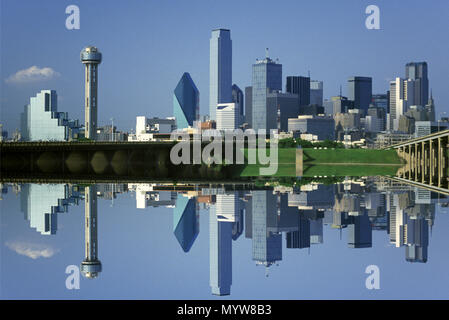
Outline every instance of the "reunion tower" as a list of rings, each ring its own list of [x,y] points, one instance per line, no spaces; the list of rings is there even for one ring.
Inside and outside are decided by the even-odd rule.
[[[98,66],[101,62],[102,56],[99,50],[93,46],[88,46],[81,51],[80,57],[81,61],[85,66],[85,137],[94,140],[96,139],[98,110],[97,107],[98,100],[97,96],[98,84]]]

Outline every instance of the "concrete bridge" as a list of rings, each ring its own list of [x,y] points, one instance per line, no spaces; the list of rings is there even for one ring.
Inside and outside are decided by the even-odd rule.
[[[387,147],[396,149],[399,156],[406,161],[406,165],[398,171],[398,177],[424,185],[437,188],[448,189],[449,151],[449,130],[445,130],[425,136],[403,142]]]
[[[170,151],[175,142],[90,142],[0,142],[0,154],[1,178],[23,178],[32,177],[42,179],[91,180],[149,180],[195,180],[199,179],[222,180],[236,179],[242,180],[239,175],[240,166],[212,165],[174,165],[170,160]]]

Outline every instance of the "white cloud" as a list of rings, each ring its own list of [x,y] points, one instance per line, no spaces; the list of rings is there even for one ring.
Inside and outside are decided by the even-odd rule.
[[[17,71],[16,73],[8,77],[4,82],[11,83],[23,83],[40,81],[44,80],[48,80],[59,76],[60,74],[49,67],[40,68],[37,66],[32,66],[26,69]]]
[[[29,243],[23,242],[15,241],[13,242],[7,242],[5,245],[10,249],[16,252],[17,254],[26,256],[32,259],[45,258],[50,258],[59,251],[51,247],[40,244]]]

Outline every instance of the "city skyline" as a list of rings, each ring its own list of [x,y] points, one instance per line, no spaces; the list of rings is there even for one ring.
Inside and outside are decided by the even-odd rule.
[[[241,268],[233,269],[233,265],[240,266],[241,262],[233,256],[232,251],[237,250],[241,256],[240,246],[249,240],[252,245],[244,251],[251,258],[254,272],[261,278],[271,273],[277,278],[294,259],[291,253],[307,260],[320,256],[320,248],[335,247],[332,243],[340,237],[336,244],[346,242],[354,257],[361,253],[356,249],[385,251],[385,247],[380,245],[379,233],[391,248],[405,248],[400,251],[394,249],[394,253],[407,263],[413,262],[426,263],[437,255],[435,249],[429,254],[427,249],[436,247],[437,243],[430,241],[434,229],[440,230],[442,221],[434,224],[435,219],[444,220],[445,215],[436,214],[437,208],[448,203],[446,197],[438,198],[432,192],[386,179],[345,179],[333,185],[325,185],[318,182],[311,182],[292,189],[285,187],[276,187],[266,190],[250,190],[232,191],[233,186],[214,186],[194,188],[190,191],[168,191],[164,185],[152,184],[99,184],[85,187],[67,184],[49,186],[30,184],[6,184],[6,201],[12,201],[7,192],[11,187],[21,194],[21,201],[35,199],[22,209],[26,220],[30,220],[30,227],[35,229],[37,219],[47,220],[46,212],[51,211],[63,221],[83,207],[86,221],[85,264],[93,257],[98,264],[90,266],[92,272],[85,277],[102,279],[100,262],[96,259],[97,213],[102,216],[100,199],[112,201],[108,211],[112,209],[115,200],[119,205],[126,199],[118,195],[136,192],[135,208],[140,211],[137,215],[142,217],[164,208],[173,210],[172,219],[162,219],[157,226],[177,243],[176,251],[183,254],[182,261],[187,261],[189,255],[195,256],[198,250],[209,256],[210,264],[204,259],[202,263],[209,266],[210,289],[205,285],[199,289],[212,295],[233,295],[233,288],[239,292],[242,285]],[[108,256],[108,241],[104,237],[111,225],[103,214],[99,235],[101,256]],[[57,232],[58,226],[53,223],[51,234],[38,228],[42,240],[62,236]],[[141,204],[136,195],[143,191],[149,201],[146,214],[141,211]],[[234,237],[234,226],[245,221],[245,228],[238,232],[244,232],[243,240],[236,242],[239,237]],[[105,278],[114,266],[109,263],[105,267]],[[46,198],[40,200],[39,196],[46,190]],[[306,257],[296,249],[306,249]],[[266,269],[263,273],[256,272],[261,266]],[[164,227],[164,223],[173,227],[173,231]],[[61,234],[71,233],[64,227]],[[210,241],[209,251],[203,244]],[[207,234],[205,238],[201,236],[200,229]],[[49,251],[47,259],[56,254]],[[339,244],[337,251],[344,254]],[[55,203],[60,209],[53,210]],[[163,243],[158,242],[158,246],[165,247]],[[82,256],[82,252],[78,252],[76,256]],[[73,206],[67,211],[67,205]],[[7,245],[14,251],[13,245]],[[85,205],[79,203],[84,199]],[[18,251],[18,255],[26,255]],[[75,237],[79,241],[83,238]]]
[[[406,49],[399,51],[396,57],[389,62],[386,69],[374,63],[368,63],[372,53],[365,51],[366,59],[356,60],[365,63],[363,68],[352,59],[348,60],[348,66],[344,63],[333,72],[324,71],[313,67],[319,61],[324,65],[328,65],[330,61],[338,57],[337,52],[335,57],[302,59],[294,58],[297,54],[292,54],[292,50],[285,50],[285,40],[280,37],[281,33],[276,37],[273,33],[268,33],[265,40],[259,37],[256,41],[244,35],[248,33],[240,28],[231,21],[217,26],[210,26],[198,34],[208,34],[215,27],[226,27],[232,30],[233,50],[233,82],[242,88],[250,85],[250,66],[256,58],[262,56],[264,47],[269,47],[274,56],[279,58],[284,67],[284,74],[300,74],[304,75],[311,70],[311,79],[318,79],[324,82],[324,98],[336,95],[340,84],[344,85],[348,77],[356,75],[368,76],[373,78],[373,93],[384,93],[388,87],[388,81],[397,76],[403,76],[405,64],[412,61],[427,61],[429,65],[430,83],[435,100],[437,118],[440,111],[444,110],[445,91],[441,89],[441,76],[444,72],[444,66],[439,61],[440,57],[429,51],[425,54],[418,54],[419,50],[414,50],[412,55]],[[19,127],[17,113],[12,111],[22,107],[7,108],[5,104],[23,105],[25,98],[23,92],[33,92],[27,96],[35,95],[37,88],[44,89],[42,82],[21,84],[13,81],[6,81],[11,75],[32,65],[42,68],[47,67],[51,68],[58,74],[54,80],[49,79],[44,82],[57,91],[60,98],[59,107],[61,111],[68,112],[72,118],[83,119],[81,107],[82,101],[82,88],[80,91],[80,78],[70,76],[75,67],[80,68],[74,61],[67,60],[67,56],[73,56],[72,52],[67,51],[68,47],[73,47],[73,42],[62,47],[69,55],[58,58],[64,60],[66,66],[71,72],[67,72],[57,64],[53,65],[47,64],[47,60],[37,61],[37,57],[24,59],[12,58],[11,63],[5,64],[5,56],[9,57],[11,48],[6,50],[2,60],[2,92],[7,92],[2,97],[2,122],[10,132]],[[116,106],[125,96],[118,97],[113,93],[105,95],[104,90],[110,91],[111,79],[107,79],[120,69],[117,53],[109,49],[111,45],[103,44],[104,40],[93,41],[91,36],[87,44],[93,43],[107,53],[109,63],[116,63],[116,70],[109,64],[110,71],[106,71],[106,65],[102,67],[99,93],[101,104],[99,114],[100,124],[108,123],[111,116],[123,119],[118,125],[121,129],[128,131],[134,119],[130,119],[125,115],[120,115]],[[135,114],[144,114],[150,116],[170,116],[164,113],[165,108],[154,107],[170,104],[170,98],[161,99],[157,97],[166,90],[159,90],[157,86],[150,86],[152,81],[148,80],[148,86],[146,81],[141,83],[134,88],[136,103],[131,102],[135,108]],[[198,88],[202,95],[200,113],[207,114],[208,89],[208,59],[203,57],[209,55],[207,37],[196,37],[192,35],[191,39],[203,43],[200,47],[205,49],[200,50],[201,62],[197,64],[198,68],[184,67],[182,71],[188,71],[192,73],[192,77],[198,80]],[[383,19],[381,30],[366,30],[361,22],[357,28],[355,22],[359,21],[363,22],[365,16],[361,10],[356,16],[354,10],[347,10],[345,14],[354,13],[354,28],[353,32],[359,36],[364,35],[367,41],[371,38],[385,37],[385,41],[391,41],[391,35],[387,35],[388,25],[393,23],[392,16],[398,8],[393,4],[380,4]],[[84,32],[83,25],[76,35],[67,30],[51,31],[58,33],[63,32],[69,38],[75,35],[77,44],[83,43],[77,50],[86,45],[86,39],[81,39]],[[147,100],[145,104],[140,103],[138,98],[150,91],[153,98]],[[416,14],[419,6],[415,4],[407,8]],[[6,9],[15,10],[14,5],[1,3]],[[86,18],[82,19],[86,26],[93,23]],[[145,59],[135,59],[141,64],[146,64]],[[103,78],[106,83],[102,93],[101,89]],[[245,50],[250,42],[253,50]],[[383,76],[379,76],[377,69],[382,69]],[[327,43],[323,41],[321,48],[328,47]],[[310,9],[313,14],[313,5],[307,4]],[[142,68],[142,71],[151,72],[148,68]],[[142,89],[145,87],[154,88],[155,90]],[[110,99],[115,95],[114,104]],[[14,23],[6,19],[4,23]],[[123,34],[129,31],[124,27]],[[28,66],[27,60],[33,60]],[[338,68],[342,68],[347,71],[342,72]],[[310,48],[320,48],[315,45]],[[126,72],[120,74],[126,77]],[[362,42],[359,46],[367,45]],[[174,82],[170,82],[171,89]],[[248,44],[242,42],[243,38]],[[31,33],[36,31],[26,30]],[[79,70],[74,73],[79,75]],[[152,51],[154,55],[158,51]],[[49,84],[58,83],[54,86]],[[433,10],[437,8],[428,7]],[[182,72],[177,68],[177,72]]]

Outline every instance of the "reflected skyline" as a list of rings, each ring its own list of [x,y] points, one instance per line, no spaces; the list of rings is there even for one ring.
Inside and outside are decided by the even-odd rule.
[[[201,229],[209,233],[209,276],[210,294],[219,296],[232,295],[233,271],[238,273],[238,268],[233,270],[233,246],[238,245],[243,233],[245,239],[251,239],[251,251],[247,254],[256,267],[261,266],[265,268],[265,275],[269,276],[269,269],[283,262],[283,250],[307,249],[311,256],[310,248],[315,245],[326,246],[323,229],[336,229],[340,234],[340,241],[346,241],[348,248],[361,249],[373,247],[373,232],[383,232],[391,247],[404,247],[403,257],[409,263],[426,263],[429,258],[429,244],[435,219],[436,204],[445,207],[449,202],[446,196],[386,178],[351,179],[347,178],[341,182],[329,185],[316,182],[307,183],[302,185],[265,187],[251,190],[245,186],[239,190],[233,185],[116,184],[79,185],[63,184],[48,185],[30,184],[2,184],[3,196],[8,196],[8,189],[14,189],[20,196],[20,206],[28,225],[42,236],[54,236],[57,231],[58,214],[69,214],[70,206],[80,205],[80,200],[85,202],[85,253],[81,265],[82,274],[89,278],[101,277],[102,266],[98,253],[98,241],[101,237],[101,230],[97,231],[97,197],[112,202],[120,194],[136,197],[135,209],[151,211],[158,207],[164,207],[172,211],[173,235],[184,253],[189,254],[200,233],[200,214],[209,214],[209,227]],[[341,236],[344,229],[346,234],[346,240]]]

